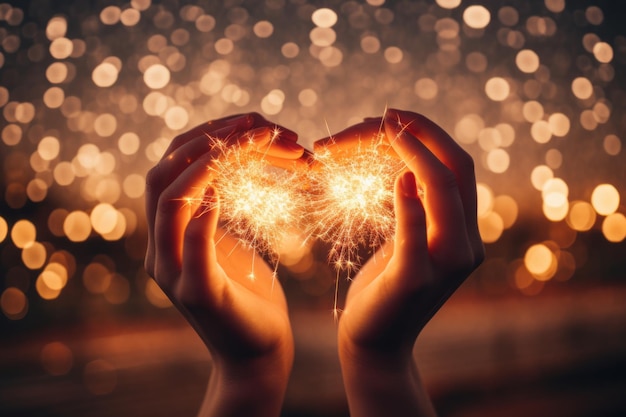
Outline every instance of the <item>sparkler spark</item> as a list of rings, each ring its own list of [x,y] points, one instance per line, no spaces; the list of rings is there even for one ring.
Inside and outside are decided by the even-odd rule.
[[[348,152],[325,149],[315,155],[316,169],[308,172],[290,171],[274,168],[251,146],[229,146],[224,142],[210,137],[214,148],[221,154],[209,167],[214,174],[213,182],[221,201],[220,222],[227,232],[237,237],[241,244],[269,257],[276,270],[282,244],[295,235],[301,236],[302,243],[309,238],[318,238],[331,244],[328,259],[337,271],[333,312],[336,319],[338,314],[337,303],[340,271],[348,271],[348,277],[361,265],[360,250],[364,248],[374,252],[395,234],[395,219],[393,203],[395,178],[406,168],[405,163],[391,155],[383,133],[379,132],[371,137],[362,138],[355,147]],[[206,200],[204,204],[211,209],[212,200]]]
[[[328,149],[316,154],[316,161],[322,166],[312,176],[312,216],[315,220],[312,227],[314,235],[331,244],[329,260],[338,270],[346,270],[350,273],[360,266],[361,260],[358,252],[361,247],[367,247],[374,251],[393,236],[395,231],[395,220],[393,204],[394,182],[399,173],[405,169],[405,164],[388,153],[389,145],[383,142],[384,134],[380,133],[371,138],[362,138],[354,150],[333,155]]]
[[[282,241],[301,228],[301,214],[304,210],[305,199],[302,190],[302,174],[274,167],[261,154],[247,146],[229,146],[219,139],[210,138],[214,147],[222,154],[208,167],[214,174],[213,184],[221,201],[220,208],[220,225],[229,233],[237,237],[241,244],[269,257],[276,267],[278,263],[278,249]],[[205,200],[204,204],[209,208],[213,202]]]

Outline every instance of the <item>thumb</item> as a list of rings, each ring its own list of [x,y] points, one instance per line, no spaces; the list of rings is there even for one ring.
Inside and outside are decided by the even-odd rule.
[[[195,217],[190,220],[185,231],[182,262],[183,263],[182,274],[178,289],[179,300],[187,304],[214,304],[218,298],[225,283],[223,271],[218,263],[215,245],[215,238],[219,214],[219,201],[214,188],[210,186],[205,194],[205,204],[198,211]]]
[[[417,183],[414,173],[410,171],[406,171],[397,178],[395,185],[395,203],[396,229],[394,245],[394,257],[401,276],[414,277],[420,271],[424,269],[429,262],[426,216],[422,201],[418,193]]]

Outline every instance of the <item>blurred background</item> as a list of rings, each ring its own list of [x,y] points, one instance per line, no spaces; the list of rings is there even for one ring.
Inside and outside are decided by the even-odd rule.
[[[196,415],[211,367],[210,357],[195,334],[142,268],[147,233],[143,207],[145,175],[177,133],[210,119],[253,110],[299,133],[303,146],[370,116],[381,116],[386,106],[421,112],[438,122],[476,159],[480,230],[487,247],[487,259],[426,327],[414,350],[440,416],[626,416],[626,205],[626,173],[623,144],[626,133],[626,33],[619,1],[360,0],[350,1],[264,0],[70,1],[28,0],[0,4],[0,416]],[[326,261],[327,248],[317,242],[283,261],[278,270],[289,299],[298,350],[283,416],[346,416],[347,410],[336,356],[335,325],[332,315],[335,273]],[[344,294],[349,282],[340,280],[340,293]]]

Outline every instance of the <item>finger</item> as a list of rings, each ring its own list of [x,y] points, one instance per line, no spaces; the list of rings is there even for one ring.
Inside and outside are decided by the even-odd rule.
[[[272,140],[264,146],[259,146],[258,153],[269,155],[277,158],[292,159],[297,159],[301,157],[304,152],[304,148],[300,145],[295,142],[288,140],[284,140],[280,139],[274,139]]]
[[[381,121],[375,121],[373,122],[365,122],[351,126],[336,134],[319,140],[314,143],[314,152],[320,152],[325,149],[334,152],[350,151],[365,141],[377,141],[383,131]]]
[[[396,215],[396,232],[394,248],[394,253],[398,253],[404,255],[408,259],[412,257],[411,255],[418,255],[418,262],[422,263],[428,260],[428,247],[426,229],[426,217],[424,207],[418,193],[418,189],[415,174],[410,171],[406,171],[397,178],[395,185],[394,200],[394,204]]]
[[[266,120],[263,116],[256,112],[252,112],[247,115],[250,120],[251,126],[258,127],[263,126],[272,127],[274,132],[275,136],[288,141],[296,142],[299,136],[294,132],[290,130]]]
[[[208,187],[205,197],[208,206],[197,211],[194,217],[190,219],[185,230],[182,258],[182,268],[181,279],[177,286],[177,299],[187,306],[192,305],[201,305],[205,308],[216,306],[219,301],[222,290],[226,282],[224,273],[217,261],[215,238],[219,215],[219,202],[214,187]]]
[[[156,210],[153,241],[154,241],[154,250],[155,278],[161,287],[171,290],[181,271],[182,263],[182,251],[184,236],[184,231],[188,223],[202,203],[205,187],[209,183],[212,172],[207,168],[216,154],[209,152],[198,158],[169,185],[159,197]]]
[[[404,127],[410,133],[424,143],[436,157],[444,163],[455,175],[464,209],[465,217],[467,224],[469,239],[478,262],[484,257],[484,248],[478,229],[476,209],[477,204],[476,189],[476,181],[473,161],[470,155],[466,152],[439,126],[424,116],[413,112],[391,109],[387,110],[387,118],[395,120],[399,125]]]
[[[427,147],[405,130],[399,129],[397,124],[385,119],[385,129],[394,149],[406,164],[409,169],[415,174],[424,192],[424,203],[428,225],[428,238],[430,255],[441,265],[452,264],[456,262],[465,263],[466,253],[470,247],[465,220],[464,210],[455,176]]]
[[[219,149],[215,149],[215,142],[210,140],[203,134],[182,145],[157,163],[147,174],[145,196],[146,213],[148,224],[148,242],[145,261],[145,267],[150,275],[154,276],[155,260],[156,253],[154,233],[153,229],[155,222],[159,198],[164,190],[186,169],[200,156],[212,151],[214,156],[219,154]],[[248,131],[243,134],[235,137],[232,142],[243,143],[247,146],[264,147],[271,139],[269,127],[263,127]]]
[[[145,207],[148,226],[148,238],[146,255],[145,260],[145,268],[149,275],[154,276],[155,262],[154,227],[159,197],[165,188],[191,163],[190,156],[195,155],[203,154],[209,151],[212,146],[204,136],[199,136],[194,139],[184,144],[159,161],[153,168],[149,170],[146,177],[145,200]]]
[[[227,139],[232,137],[239,133],[256,128],[263,127],[271,128],[276,136],[288,141],[297,142],[297,133],[279,126],[267,120],[261,115],[257,113],[247,113],[245,114],[238,114],[219,119],[213,120],[203,123],[184,133],[174,138],[164,155],[168,155],[190,140],[203,135],[214,138]]]
[[[157,164],[148,174],[148,184],[152,193],[157,195],[193,161],[199,155],[201,155],[214,148],[222,139],[215,138],[202,134],[193,138],[182,144],[161,159]],[[267,149],[267,145],[271,139],[270,130],[267,126],[245,131],[238,134],[233,134],[228,138],[229,144],[237,144],[256,147],[260,150]],[[286,146],[278,151],[286,155],[289,148]],[[298,153],[294,146],[292,146],[292,153]]]
[[[416,271],[423,271],[429,267],[429,259],[425,209],[419,196],[415,175],[410,171],[406,171],[398,177],[395,184],[394,205],[396,220],[396,229],[394,243],[393,261],[398,269],[398,276],[407,278],[411,284],[421,284],[415,279]],[[417,278],[428,278],[425,274]]]
[[[252,127],[253,119],[247,114],[239,114],[226,117],[221,119],[213,120],[200,124],[193,128],[175,137],[163,155],[166,156],[189,141],[197,137],[201,136],[224,137],[228,136],[237,130],[247,130]]]
[[[157,197],[163,189],[173,181],[183,171],[200,156],[210,151],[217,155],[227,149],[225,146],[220,147],[216,146],[219,142],[201,135],[189,141],[159,161],[155,167],[148,172],[148,183],[149,193]],[[237,145],[259,151],[267,149],[271,138],[269,127],[261,127],[252,130],[246,131],[229,139],[231,145]],[[282,150],[278,152],[286,153],[286,150]],[[297,153],[296,149],[292,152]]]

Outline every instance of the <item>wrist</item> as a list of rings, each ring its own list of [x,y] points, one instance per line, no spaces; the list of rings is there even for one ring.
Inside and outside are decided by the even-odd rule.
[[[350,409],[352,416],[364,417],[386,415],[393,415],[397,417],[408,416],[435,416],[435,412],[427,392],[422,383],[411,349],[399,349],[395,351],[364,348],[344,341],[339,343],[339,353],[342,375]]]
[[[406,380],[411,378],[411,374],[410,370],[415,366],[414,360],[410,349],[393,350],[385,350],[362,347],[350,342],[340,341],[338,345],[338,354],[342,372],[344,379],[349,378],[354,378],[365,383],[371,376],[372,382],[383,382],[389,380],[393,382]]]
[[[279,416],[293,362],[293,348],[281,350],[259,357],[249,358],[227,359],[215,357],[206,397],[199,416],[239,416],[262,417]]]
[[[265,390],[270,391],[275,390],[279,390],[281,386],[286,386],[291,370],[293,359],[293,351],[281,353],[276,352],[269,355],[260,357],[231,359],[214,359],[213,371],[216,380],[226,387],[233,386],[235,391],[242,391],[242,388],[254,387],[257,389],[252,391]]]
[[[342,327],[340,322],[340,327],[338,333],[338,352],[341,365],[359,368],[378,369],[399,372],[406,370],[413,361],[413,342],[406,341],[394,340],[390,337],[379,340],[360,337],[355,337],[350,333],[346,327]]]

